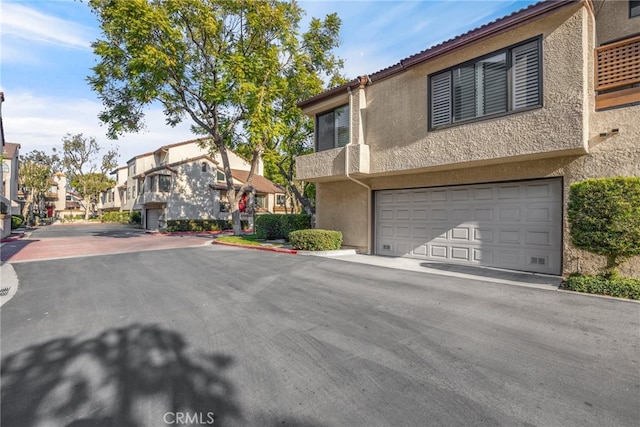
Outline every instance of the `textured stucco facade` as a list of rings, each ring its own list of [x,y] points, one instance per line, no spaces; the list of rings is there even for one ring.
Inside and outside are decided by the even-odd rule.
[[[565,275],[575,271],[594,272],[605,261],[577,249],[570,244],[566,214],[569,186],[574,182],[593,177],[640,176],[640,106],[634,105],[596,112],[594,98],[594,49],[600,40],[609,40],[633,33],[634,23],[624,14],[624,24],[616,24],[618,15],[628,13],[627,2],[609,2],[601,7],[595,23],[586,3],[573,3],[559,10],[461,49],[457,49],[355,90],[337,95],[340,101],[325,100],[322,106],[350,103],[352,146],[320,152],[298,158],[298,178],[317,182],[317,227],[342,230],[344,243],[371,252],[374,233],[371,196],[375,200],[376,190],[401,189],[561,177],[563,185],[563,214],[562,270]],[[542,41],[542,107],[431,131],[428,127],[428,75],[537,36]],[[640,276],[640,259],[635,258],[622,268],[626,274]],[[370,188],[349,181],[345,173],[345,150],[349,150],[349,175]],[[317,105],[304,108],[312,116],[322,111]]]

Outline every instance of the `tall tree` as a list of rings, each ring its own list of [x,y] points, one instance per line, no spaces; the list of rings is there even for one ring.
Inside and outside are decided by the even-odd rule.
[[[63,156],[62,161],[67,172],[69,185],[80,194],[85,210],[85,219],[89,219],[90,210],[97,202],[100,193],[114,185],[114,181],[108,178],[108,172],[116,167],[118,155],[115,149],[108,150],[100,157],[103,150],[93,137],[89,138],[85,137],[81,133],[74,135],[68,134],[62,139],[63,145]]]
[[[22,216],[30,223],[32,222],[33,212],[33,207],[40,205],[47,191],[50,187],[52,171],[50,166],[44,163],[38,162],[31,160],[22,160],[18,170],[18,176],[19,186],[23,192],[25,197],[25,203],[22,209]],[[28,154],[26,157],[29,158]]]
[[[169,125],[175,125],[186,117],[191,120],[193,132],[209,136],[202,145],[211,152],[219,152],[222,160],[235,235],[241,233],[238,202],[251,184],[252,176],[264,151],[283,129],[276,116],[287,92],[291,70],[302,74],[297,78],[320,82],[334,71],[338,61],[330,51],[337,46],[340,21],[336,14],[327,15],[322,21],[313,17],[309,30],[302,34],[299,25],[303,12],[296,2],[269,0],[88,0],[99,21],[103,38],[94,42],[93,49],[100,59],[88,81],[106,107],[99,117],[109,125],[108,135],[114,138],[125,132],[137,132],[144,127],[144,107],[153,102],[161,102]],[[227,152],[240,147],[250,154],[252,164],[247,182],[237,191],[234,184]]]
[[[43,151],[39,150],[33,150],[23,155],[20,155],[21,161],[22,162],[30,161],[39,164],[48,166],[50,169],[52,174],[63,171],[63,166],[62,161],[57,153],[57,150],[54,146],[52,155],[47,154]]]

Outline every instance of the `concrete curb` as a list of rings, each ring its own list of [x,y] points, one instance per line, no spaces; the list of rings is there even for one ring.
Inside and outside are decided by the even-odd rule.
[[[238,244],[234,243],[222,242],[215,240],[211,243],[213,244],[250,249],[260,250],[264,251],[281,253],[294,254],[298,254],[299,251],[291,249],[275,247],[248,245]]]
[[[0,307],[1,307],[14,297],[17,292],[19,284],[18,278],[12,265],[7,263],[3,263],[0,267],[0,275],[1,281],[0,289],[9,288],[7,295],[0,296]]]
[[[357,253],[355,249],[343,249],[339,250],[319,251],[298,251],[297,253],[298,255],[313,256],[328,257],[341,256],[352,255],[356,255]]]

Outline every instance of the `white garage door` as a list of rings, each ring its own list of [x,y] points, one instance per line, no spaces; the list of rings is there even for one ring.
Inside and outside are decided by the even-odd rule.
[[[516,270],[556,274],[561,274],[562,186],[560,178],[531,181],[401,190],[385,190],[376,192],[376,220],[375,245],[377,254],[425,259],[431,261],[497,267]]]
[[[146,212],[146,229],[151,230],[157,230],[159,226],[159,218],[162,211],[161,209],[147,209]]]

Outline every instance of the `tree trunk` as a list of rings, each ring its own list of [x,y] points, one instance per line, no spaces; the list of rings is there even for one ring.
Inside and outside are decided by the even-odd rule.
[[[33,192],[29,192],[26,200],[22,210],[22,215],[26,223],[30,223],[30,211],[32,207],[34,198]]]
[[[282,165],[283,164],[278,163],[278,167],[282,175],[286,177],[288,186],[290,190],[294,195],[297,201],[301,204],[305,211],[308,216],[314,215],[313,208],[308,198],[301,194],[299,190],[295,185],[293,181],[293,174],[292,170],[287,172]]]

